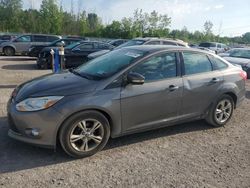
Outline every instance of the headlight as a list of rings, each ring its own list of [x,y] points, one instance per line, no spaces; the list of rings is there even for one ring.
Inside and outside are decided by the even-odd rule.
[[[26,111],[36,111],[46,109],[52,106],[64,97],[62,96],[49,96],[47,97],[29,98],[22,101],[16,105],[16,109],[23,112]]]
[[[31,52],[34,48],[35,47],[31,47],[31,49],[30,47],[28,51]]]

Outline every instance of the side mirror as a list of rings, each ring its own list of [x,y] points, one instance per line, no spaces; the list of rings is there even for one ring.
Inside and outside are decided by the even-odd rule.
[[[71,50],[74,52],[80,52],[80,48],[75,48]]]
[[[145,80],[144,76],[141,75],[141,74],[133,72],[131,72],[127,75],[127,79],[128,83],[135,85],[140,85],[144,84]]]

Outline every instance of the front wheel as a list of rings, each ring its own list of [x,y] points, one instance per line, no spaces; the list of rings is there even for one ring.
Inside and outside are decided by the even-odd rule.
[[[93,155],[99,151],[104,148],[110,136],[110,128],[109,123],[105,116],[99,112],[93,111],[87,111],[81,112],[76,114],[71,117],[63,124],[59,134],[59,139],[62,146],[65,152],[71,156],[76,158],[80,158],[87,157]]]
[[[213,126],[216,127],[224,126],[230,119],[232,116],[234,108],[234,102],[231,96],[224,94],[226,95],[222,95],[212,106],[208,115],[206,119],[207,122]]]

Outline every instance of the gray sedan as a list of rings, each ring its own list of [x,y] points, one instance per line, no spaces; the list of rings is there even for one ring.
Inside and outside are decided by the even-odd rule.
[[[134,133],[172,125],[193,120],[204,119],[213,126],[224,126],[230,119],[234,110],[242,101],[245,95],[245,86],[246,72],[232,65],[214,54],[198,50],[180,47],[154,46],[147,45],[129,47],[116,50],[93,60],[77,68],[57,74],[46,75],[27,82],[17,87],[13,92],[8,104],[9,136],[18,140],[38,145],[55,148],[58,142],[68,155],[79,158],[92,155],[104,148],[108,139]]]

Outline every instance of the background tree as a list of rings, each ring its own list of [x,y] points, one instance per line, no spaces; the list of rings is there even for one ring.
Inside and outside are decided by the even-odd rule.
[[[19,20],[22,9],[22,1],[20,0],[0,0],[0,19],[1,29],[11,32],[19,32],[21,31],[20,26],[20,22]]]
[[[41,5],[40,12],[41,15],[40,20],[43,24],[44,26],[46,26],[41,28],[43,33],[49,33],[60,34],[61,32],[61,30],[63,15],[59,10],[56,0],[43,0]]]
[[[213,23],[210,21],[206,21],[204,24],[205,34],[208,35],[212,34]]]

